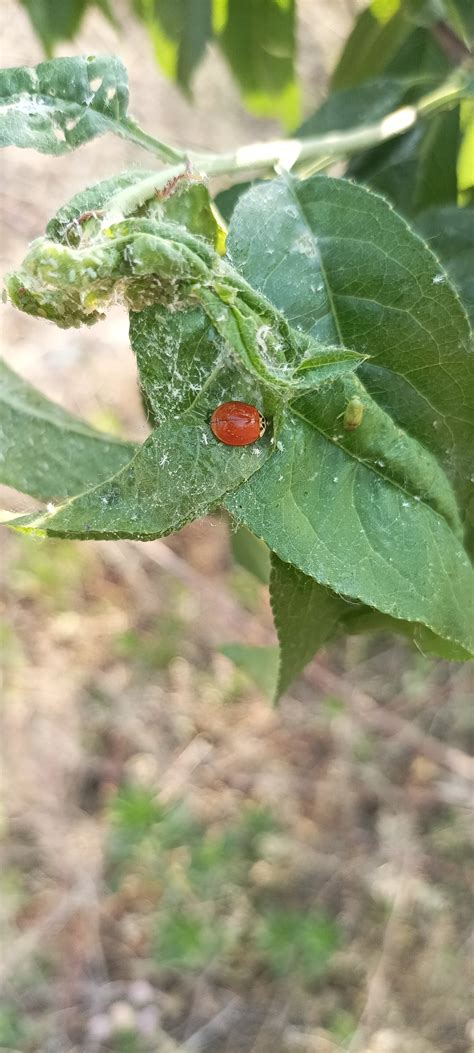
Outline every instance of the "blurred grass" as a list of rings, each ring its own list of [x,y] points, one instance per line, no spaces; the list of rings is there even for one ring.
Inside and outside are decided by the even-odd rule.
[[[19,601],[35,602],[49,610],[68,610],[84,598],[84,589],[94,574],[94,562],[87,547],[73,542],[52,539],[44,540],[23,538],[18,536],[14,555],[9,565],[9,585]]]

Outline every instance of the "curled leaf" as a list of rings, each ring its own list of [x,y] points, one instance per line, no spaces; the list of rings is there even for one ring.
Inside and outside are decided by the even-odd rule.
[[[365,356],[345,348],[327,346],[291,328],[282,314],[261,294],[257,292],[202,238],[191,233],[180,224],[150,216],[132,216],[101,229],[100,216],[88,214],[84,229],[79,231],[79,245],[70,245],[62,232],[63,241],[41,238],[33,242],[20,270],[7,279],[7,290],[13,302],[22,310],[52,320],[62,327],[92,324],[102,316],[109,305],[118,301],[134,312],[154,304],[162,304],[171,312],[187,310],[199,304],[229,349],[255,378],[282,397],[291,398],[357,367]]]

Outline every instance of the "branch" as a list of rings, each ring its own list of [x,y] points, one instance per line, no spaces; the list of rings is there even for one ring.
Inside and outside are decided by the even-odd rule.
[[[467,65],[457,70],[440,87],[424,96],[415,104],[401,107],[374,123],[361,125],[353,129],[300,139],[296,138],[251,144],[228,153],[216,154],[188,153],[187,160],[144,179],[113,196],[104,222],[105,227],[117,214],[128,215],[143,205],[174,179],[184,174],[190,166],[206,178],[223,175],[238,176],[248,172],[268,173],[275,170],[290,170],[296,163],[321,161],[319,167],[326,167],[332,163],[387,141],[413,128],[420,119],[452,107],[465,96],[472,73]]]

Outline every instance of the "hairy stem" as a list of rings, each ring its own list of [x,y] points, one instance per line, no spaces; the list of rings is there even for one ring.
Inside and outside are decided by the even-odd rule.
[[[148,134],[131,118],[122,119],[122,124],[126,126],[126,138],[154,154],[163,161],[170,162],[185,162],[186,156],[183,151],[176,150],[168,145]]]

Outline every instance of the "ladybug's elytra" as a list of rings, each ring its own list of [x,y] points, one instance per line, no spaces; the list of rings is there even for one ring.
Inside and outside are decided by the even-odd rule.
[[[213,412],[210,423],[211,430],[217,439],[226,445],[233,446],[245,446],[253,443],[263,436],[266,428],[266,421],[260,411],[254,406],[238,401],[230,401],[221,405]]]

